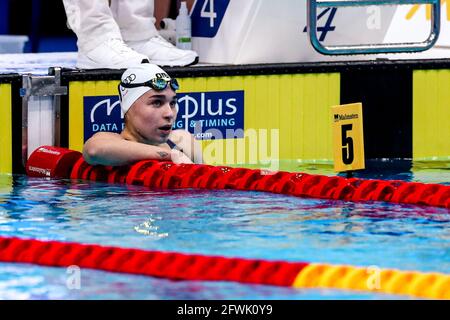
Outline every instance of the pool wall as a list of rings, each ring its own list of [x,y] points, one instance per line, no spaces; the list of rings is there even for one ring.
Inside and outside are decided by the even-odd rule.
[[[0,110],[1,114],[0,137],[0,173],[24,172],[22,162],[21,147],[22,143],[21,139],[22,133],[21,131],[22,127],[21,122],[22,118],[21,107],[21,101],[19,92],[21,84],[21,76],[18,74],[4,74],[0,76]]]
[[[252,163],[256,152],[259,163],[272,158],[328,163],[332,161],[331,117],[330,106],[356,102],[363,102],[365,155],[367,159],[393,158],[448,161],[450,157],[450,109],[448,105],[450,100],[450,59],[432,60],[343,62],[322,63],[245,65],[221,66],[199,66],[187,68],[166,68],[169,74],[178,78],[180,83],[178,128],[189,127],[191,131],[193,121],[203,121],[203,129],[214,129],[225,136],[231,132],[227,139],[208,140],[207,136],[203,137],[202,143],[205,150],[205,162],[212,164],[237,164]],[[67,88],[69,94],[61,96],[60,107],[57,117],[60,121],[60,130],[55,130],[55,141],[59,141],[59,145],[74,150],[81,150],[84,141],[97,131],[121,131],[123,122],[118,101],[117,86],[122,70],[63,70],[60,79],[61,86]],[[2,170],[6,171],[14,165],[13,171],[17,172],[21,168],[20,153],[17,149],[12,155],[12,160],[2,158]],[[20,119],[14,119],[12,127],[14,131],[21,126]],[[19,98],[19,93],[16,89],[12,94],[12,99]],[[43,143],[35,145],[29,144],[28,149],[33,150]],[[47,128],[54,123],[42,123],[41,128]],[[9,99],[2,90],[0,99]]]

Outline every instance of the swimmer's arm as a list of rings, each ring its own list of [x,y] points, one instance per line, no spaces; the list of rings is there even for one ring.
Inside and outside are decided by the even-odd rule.
[[[171,159],[171,152],[161,147],[149,145],[123,139],[119,134],[107,132],[99,132],[87,140],[83,148],[83,156],[86,162],[92,165],[104,165],[117,166],[130,164],[142,160],[146,160],[150,159],[170,161]]]
[[[183,151],[194,163],[198,164],[202,164],[203,160],[202,147],[199,141],[196,140],[192,134],[185,130],[176,130],[172,133],[174,137],[177,144]]]
[[[193,162],[199,164],[203,164],[203,158],[202,147],[199,141],[195,139],[193,135],[189,135],[191,136],[191,141],[193,153],[193,159],[192,157]]]

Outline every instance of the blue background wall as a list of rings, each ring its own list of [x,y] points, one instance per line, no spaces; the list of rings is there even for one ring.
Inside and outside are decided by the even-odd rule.
[[[23,35],[27,35],[31,40],[25,45],[25,52],[58,52],[77,51],[76,40],[76,36],[66,25],[66,17],[62,0],[0,0],[0,34]]]

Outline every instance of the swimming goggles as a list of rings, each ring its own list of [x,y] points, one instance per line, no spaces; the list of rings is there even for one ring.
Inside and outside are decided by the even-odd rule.
[[[147,86],[157,91],[161,91],[167,88],[168,84],[175,91],[179,90],[179,85],[177,80],[175,79],[174,78],[168,81],[161,78],[154,78],[150,80],[143,83],[127,83],[121,82],[120,85],[125,88],[134,88],[143,86]]]

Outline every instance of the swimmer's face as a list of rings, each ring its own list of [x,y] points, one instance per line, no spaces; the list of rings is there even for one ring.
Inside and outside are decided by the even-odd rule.
[[[127,113],[127,127],[129,127],[130,131],[136,134],[139,142],[150,144],[161,144],[166,142],[170,134],[177,115],[177,105],[176,94],[169,85],[167,88],[161,91],[151,90],[147,92],[134,102]]]

